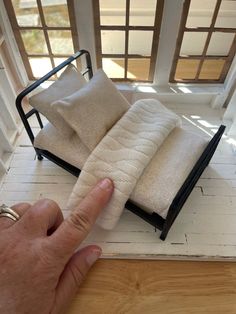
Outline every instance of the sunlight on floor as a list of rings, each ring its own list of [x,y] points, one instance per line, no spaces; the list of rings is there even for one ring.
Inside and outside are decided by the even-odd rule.
[[[225,141],[230,144],[231,144],[236,147],[236,140],[230,137]]]
[[[124,67],[120,65],[116,62],[115,62],[111,59],[105,58],[107,59],[103,59],[103,68],[108,77],[123,78],[124,78]],[[130,79],[136,79],[136,76],[131,73],[128,70],[127,75]]]

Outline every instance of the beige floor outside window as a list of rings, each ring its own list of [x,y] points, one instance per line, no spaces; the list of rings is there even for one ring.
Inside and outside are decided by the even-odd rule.
[[[177,43],[170,76],[170,82],[197,83],[223,83],[226,77],[236,52],[236,21],[234,13],[236,9],[236,1],[228,0],[185,0]]]
[[[18,46],[29,78],[31,80],[38,79],[75,52],[79,50],[78,37],[75,24],[73,1],[59,0],[34,0],[30,1],[18,0],[4,0],[5,7],[6,7],[15,37]]]
[[[127,81],[147,81],[152,82],[155,69],[161,23],[164,1],[162,0],[106,0],[93,0],[95,37],[97,61],[98,67],[102,67],[109,77],[116,80]]]

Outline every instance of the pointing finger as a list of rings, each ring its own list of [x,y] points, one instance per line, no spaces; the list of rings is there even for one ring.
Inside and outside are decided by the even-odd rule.
[[[75,250],[81,243],[88,234],[90,230],[94,224],[98,216],[102,209],[103,209],[110,199],[114,189],[113,183],[110,179],[106,178],[98,182],[98,183],[88,194],[73,212],[63,222],[55,232],[48,238],[49,246],[53,249],[58,253],[68,258],[72,255]]]

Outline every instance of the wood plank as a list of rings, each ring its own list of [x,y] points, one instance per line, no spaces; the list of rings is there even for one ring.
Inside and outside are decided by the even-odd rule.
[[[220,204],[217,203],[213,204],[206,204],[208,203],[202,204],[197,202],[194,204],[193,204],[189,202],[185,204],[181,212],[184,216],[185,213],[191,213],[199,215],[209,214],[213,216],[216,214],[232,215],[232,214],[235,215],[236,213],[236,208],[228,198],[228,203],[224,203]]]
[[[232,246],[236,246],[236,237],[235,233],[230,234],[218,233],[211,234],[205,233],[192,233],[187,235],[187,240],[188,244],[198,244],[198,245],[203,243],[206,245],[215,245],[220,246],[218,245],[227,246],[225,245]]]
[[[12,159],[12,160],[17,162],[19,160],[26,160],[24,161],[32,160],[36,160],[36,154],[32,153],[32,154],[27,153],[23,153],[17,154],[14,153]]]
[[[231,245],[220,246],[196,244],[194,245],[177,243],[175,244],[164,243],[159,243],[157,239],[157,243],[149,243],[147,246],[147,243],[117,243],[115,246],[114,243],[102,243],[97,242],[96,244],[102,248],[103,252],[103,258],[116,258],[135,259],[168,260],[187,260],[202,261],[222,261],[222,262],[227,260],[236,261],[234,253]],[[85,245],[88,245],[92,243],[86,242]]]
[[[191,314],[210,313],[218,314],[223,313],[234,314],[236,311],[235,294],[236,290],[236,267],[235,263],[189,262],[163,261],[152,261],[101,260],[93,267],[86,280],[81,287],[67,313],[72,314],[78,313],[78,308],[81,313],[90,313],[94,314],[107,313],[147,313],[154,314],[158,313],[163,314]]]
[[[10,168],[8,172],[9,175],[25,175],[26,171],[27,173],[27,175],[31,175],[35,176],[39,175],[52,176],[65,176],[73,178],[73,176],[66,171],[60,167],[52,163],[52,167],[38,167],[39,164],[40,166],[40,161],[37,161],[36,159],[35,163],[32,163],[32,166],[27,167],[27,169],[19,167]],[[74,179],[76,179],[75,176]]]
[[[200,205],[206,205],[206,207],[207,209],[207,206],[220,205],[231,205],[231,198],[228,196],[212,196],[202,195],[199,197],[197,197],[192,194],[191,194],[189,198],[187,200],[185,204],[185,207],[187,203],[188,204],[194,206],[199,204]]]
[[[221,154],[221,155],[216,153],[213,157],[211,161],[211,163],[218,164],[227,164],[236,165],[236,156],[225,155]]]
[[[207,167],[202,176],[202,178],[206,178],[218,179],[222,178],[231,180],[229,179],[235,180],[236,178],[236,172],[235,165],[225,164],[218,164],[210,163],[210,166]]]
[[[206,195],[213,195],[231,196],[235,196],[236,198],[236,188],[234,187],[228,186],[224,186],[226,187],[203,187],[203,194]]]
[[[35,153],[34,148],[33,149],[32,145],[30,146],[17,146],[14,151],[14,154],[26,154],[30,155]]]
[[[42,196],[41,198],[35,199],[28,199],[26,197],[23,201],[22,199],[20,200],[21,201],[12,199],[13,200],[7,200],[7,204],[8,206],[12,206],[18,203],[27,202],[25,203],[33,204],[37,202],[39,200],[44,198]],[[64,213],[66,211],[67,199],[55,199],[55,197],[53,197],[53,199],[59,206],[63,212]],[[6,200],[1,198],[1,194],[0,197],[0,202],[1,204],[6,203]],[[65,217],[67,216],[66,214]]]
[[[161,240],[158,237],[158,233],[154,231],[156,230],[153,228],[152,230],[143,232],[137,231],[130,232],[130,231],[125,232],[123,231],[116,231],[112,232],[112,233],[108,231],[102,230],[98,233],[95,227],[93,232],[87,237],[85,242],[90,243],[124,243],[134,243],[147,244],[151,243],[158,244],[156,243],[161,244]],[[178,234],[178,236],[173,237],[169,239],[171,244],[172,243],[177,243],[181,244],[186,243],[186,238],[184,234]],[[94,242],[94,233],[97,233],[96,240],[96,242]]]
[[[196,186],[199,187],[226,187],[224,186],[236,187],[236,180],[232,180],[216,179],[208,179],[200,178],[197,183]]]
[[[72,176],[47,176],[43,175],[39,176],[29,175],[7,175],[4,180],[4,182],[9,182],[28,183],[68,183],[75,184],[76,180],[76,178]]]
[[[44,159],[41,161],[37,160],[24,160],[14,159],[16,160],[12,160],[11,167],[12,168],[22,168],[27,169],[27,165],[29,167],[49,167],[53,168],[56,166],[50,160]]]
[[[44,198],[55,199],[62,200],[60,199],[68,200],[68,199],[70,195],[71,191],[60,191],[60,194],[54,192],[56,191],[51,192],[39,191],[35,190],[37,191],[13,191],[15,192],[9,191],[1,191],[0,196],[1,198],[7,202],[8,201],[14,200],[18,202],[23,201],[30,199],[32,200],[36,200]]]
[[[71,192],[72,188],[73,188],[73,184],[69,183],[67,184],[61,183],[63,184],[57,183],[54,184],[50,183],[42,183],[44,184],[38,183],[24,183],[19,185],[19,183],[10,183],[4,182],[1,188],[2,191],[16,192],[25,191],[31,192],[32,191],[49,192],[60,193],[61,191],[66,192]]]

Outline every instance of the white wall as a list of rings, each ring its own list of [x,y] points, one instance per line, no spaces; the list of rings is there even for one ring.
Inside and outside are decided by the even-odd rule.
[[[227,118],[232,119],[236,119],[236,91],[235,91],[229,103],[226,113],[224,117]]]
[[[230,101],[227,109],[224,116],[224,119],[229,120],[227,119],[231,120],[232,124],[228,132],[228,135],[233,137],[236,138],[236,90],[235,90],[233,95]]]
[[[158,50],[157,60],[155,68],[154,80],[154,84],[161,86],[167,86],[169,82],[169,76],[171,69],[173,59],[176,45],[176,41],[178,36],[178,32],[181,19],[182,11],[184,0],[177,1],[169,0],[165,0],[160,36]]]
[[[16,135],[18,134],[18,130],[17,121],[19,121],[19,116],[16,109],[15,104],[15,100],[16,96],[14,91],[10,80],[5,69],[4,59],[1,54],[1,44],[0,45],[0,173],[6,171],[8,159],[6,156],[13,151],[13,144],[15,140]],[[3,35],[0,34],[1,38],[0,42],[3,43],[4,39]]]

